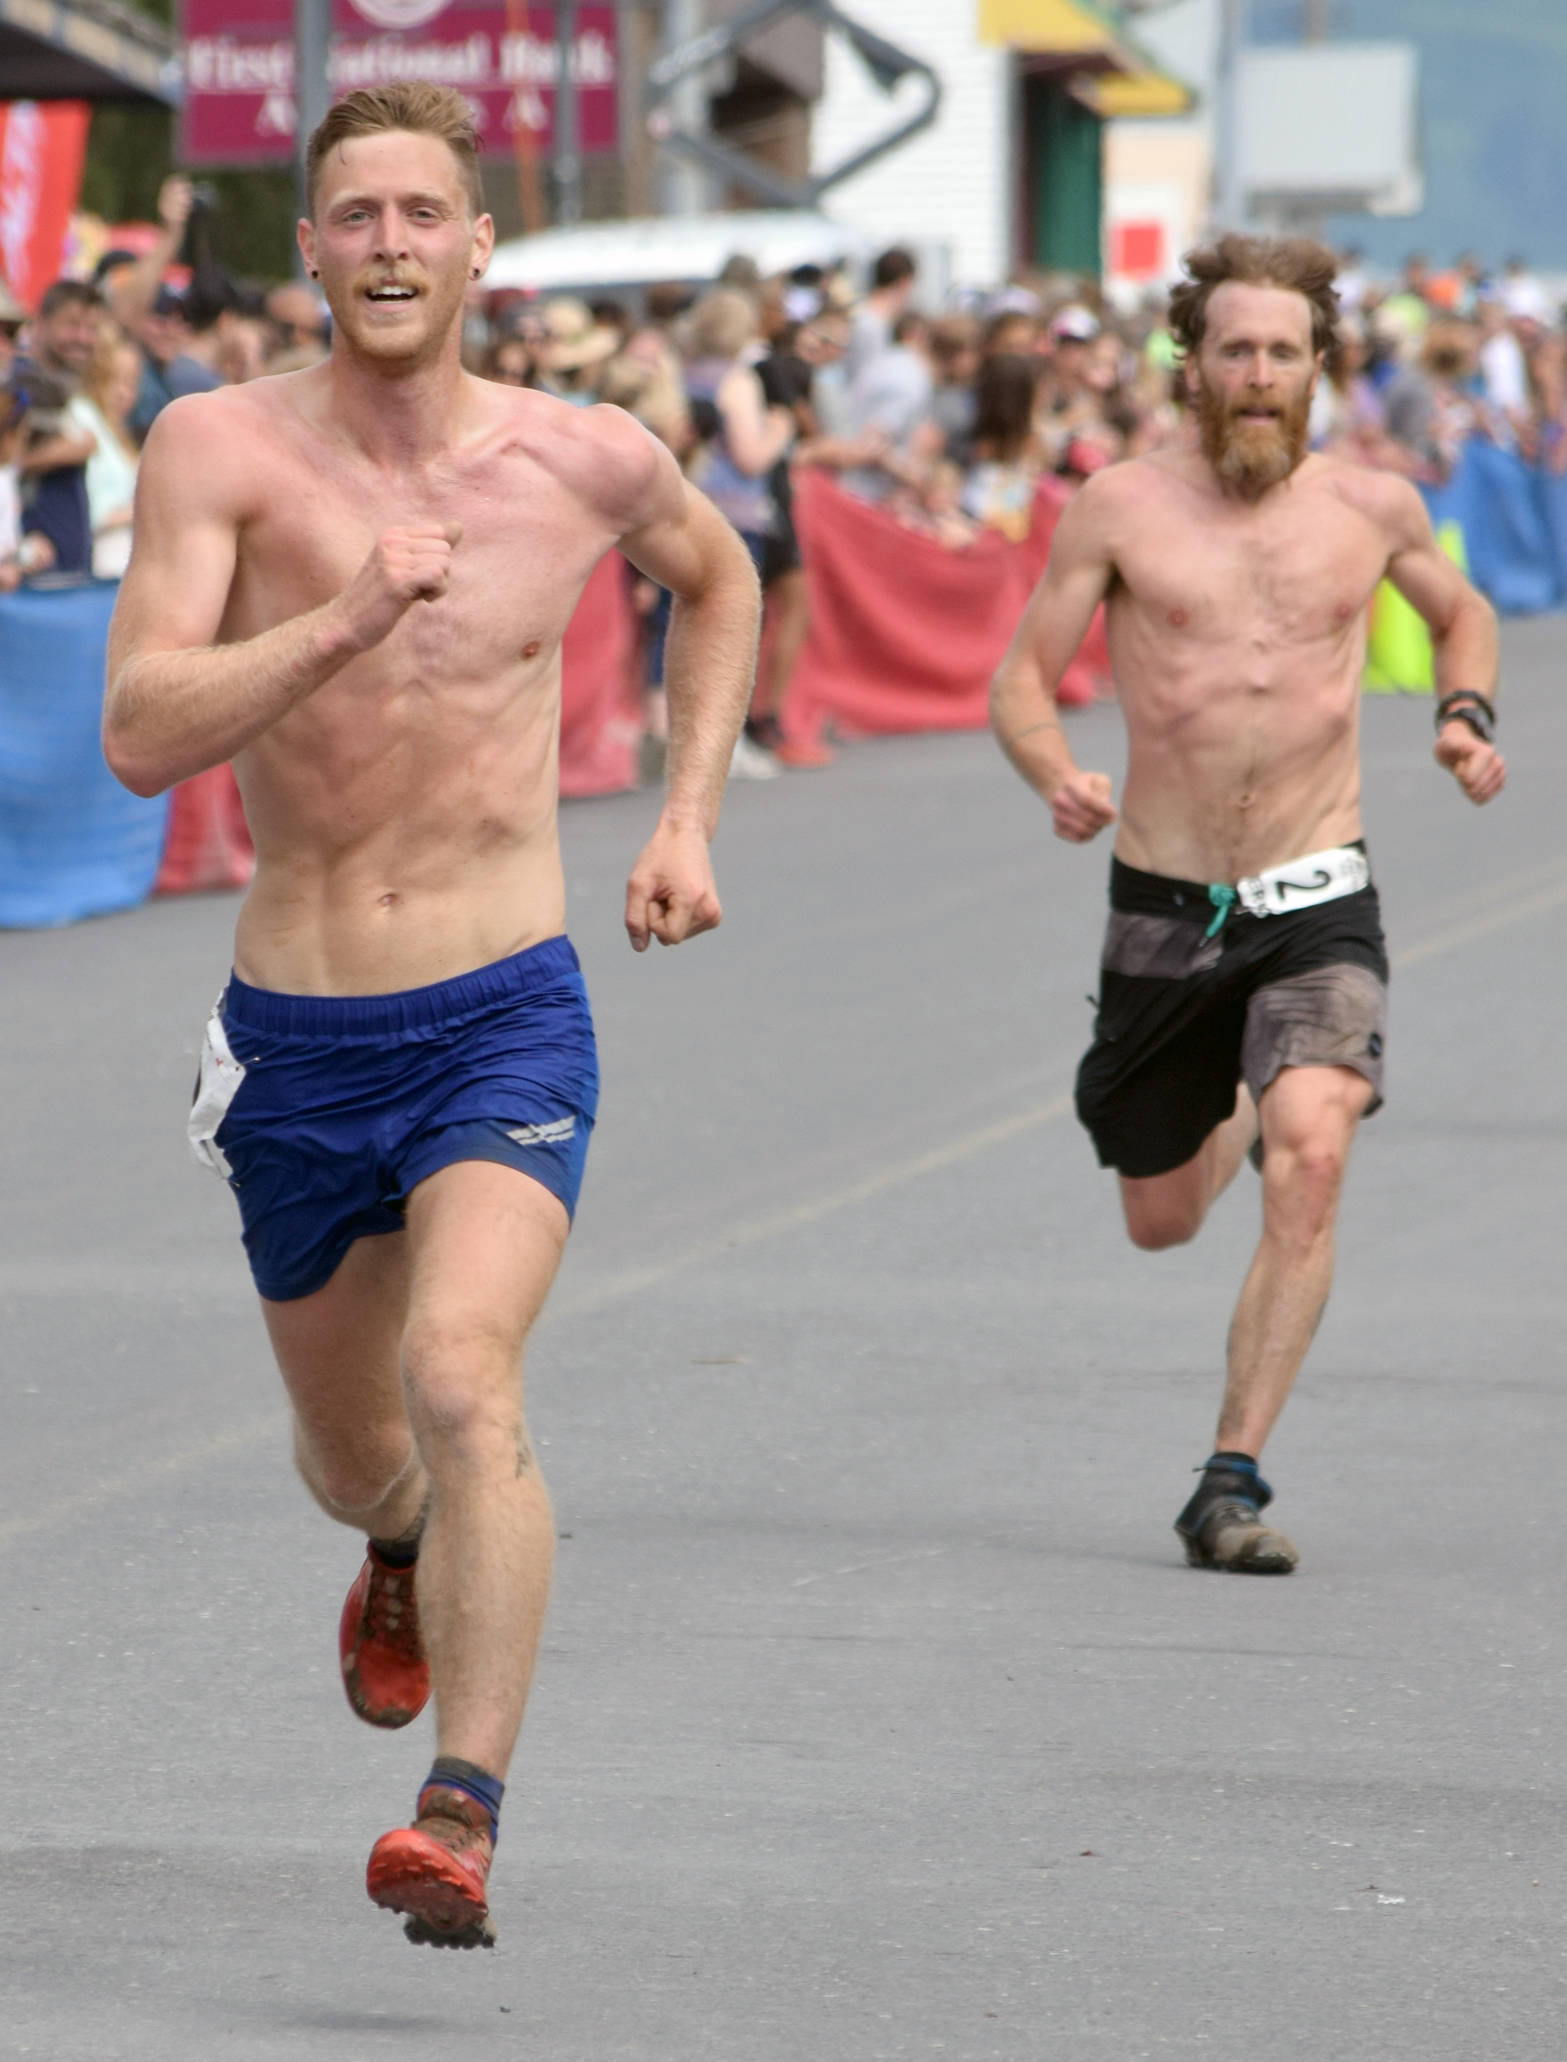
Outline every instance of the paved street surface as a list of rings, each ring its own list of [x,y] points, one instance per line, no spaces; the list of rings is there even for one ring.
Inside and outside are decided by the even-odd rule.
[[[335,1672],[335,1622],[361,1552],[300,1490],[228,1195],[190,1162],[182,1135],[200,1025],[226,970],[232,900],[187,899],[52,935],[0,935],[0,1351],[6,1424],[0,1451],[0,2054],[59,2062],[538,2057],[541,2062],[851,2062],[1195,2056],[1233,2062],[1533,2062],[1559,2053],[1567,2009],[1562,1543],[1567,877],[1567,627],[1558,619],[1507,631],[1509,794],[1476,813],[1429,761],[1429,702],[1367,701],[1368,824],[1397,964],[1388,1108],[1365,1129],[1351,1174],[1335,1298],[1268,1462],[1301,1571],[1271,1582],[1188,1572],[1169,1526],[1210,1443],[1227,1318],[1257,1228],[1257,1184],[1247,1169],[1194,1247],[1136,1254],[1065,1098],[1087,1028],[1108,850],[1069,850],[984,736],[852,746],[831,770],[732,792],[718,854],[728,919],[719,936],[638,961],[619,932],[624,875],[654,813],[645,795],[571,807],[564,818],[572,926],[596,1001],[606,1089],[578,1230],[530,1367],[531,1420],[558,1506],[559,1582],[492,1883],[501,1944],[489,1957],[414,1950],[361,1888],[371,1841],[407,1816],[431,1752],[429,1722],[381,1736],[351,1719]],[[1119,769],[1118,719],[1108,706],[1072,720],[1081,759]]]

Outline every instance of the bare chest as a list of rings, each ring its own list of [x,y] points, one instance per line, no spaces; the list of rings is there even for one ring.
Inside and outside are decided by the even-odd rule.
[[[1169,650],[1222,647],[1278,656],[1355,634],[1386,564],[1386,547],[1375,526],[1330,496],[1317,494],[1295,506],[1272,510],[1220,510],[1208,521],[1193,521],[1190,511],[1166,510],[1163,520],[1147,522],[1117,553],[1120,603]]]
[[[458,533],[445,594],[413,605],[372,656],[372,670],[386,683],[407,675],[429,684],[479,679],[555,651],[589,573],[610,540],[601,525],[554,477],[536,465],[504,458],[401,480],[328,462],[314,468],[278,462],[242,531],[224,633],[242,639],[330,601],[351,586],[381,536],[392,529],[432,527]]]

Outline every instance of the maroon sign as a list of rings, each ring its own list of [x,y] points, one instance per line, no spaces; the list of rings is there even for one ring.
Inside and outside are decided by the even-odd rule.
[[[333,0],[333,41],[329,76],[333,95],[405,78],[427,79],[455,87],[467,97],[489,153],[510,152],[520,130],[544,153],[552,144],[558,55],[553,8],[514,0]],[[181,156],[190,166],[290,163],[294,155],[293,0],[181,0],[181,27],[186,46],[186,97],[182,119]],[[612,4],[581,5],[572,68],[577,82],[581,148],[611,151],[618,142],[616,7]]]

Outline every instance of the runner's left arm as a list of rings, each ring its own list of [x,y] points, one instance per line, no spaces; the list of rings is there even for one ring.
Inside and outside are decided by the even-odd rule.
[[[630,487],[620,515],[620,548],[636,568],[675,596],[665,656],[670,728],[666,796],[659,823],[629,877],[625,922],[633,949],[644,951],[652,938],[668,946],[718,926],[721,910],[707,849],[715,834],[733,748],[749,703],[759,634],[760,596],[757,575],[744,543],[709,501],[684,480],[671,454],[626,417],[616,430]]]
[[[1499,660],[1496,613],[1441,549],[1419,491],[1406,481],[1389,478],[1378,485],[1387,498],[1392,547],[1387,568],[1388,579],[1429,625],[1434,648],[1436,692],[1439,698],[1467,689],[1483,696],[1495,707]],[[1439,764],[1454,774],[1470,801],[1483,805],[1501,791],[1507,773],[1501,753],[1456,715],[1442,724],[1433,752]]]

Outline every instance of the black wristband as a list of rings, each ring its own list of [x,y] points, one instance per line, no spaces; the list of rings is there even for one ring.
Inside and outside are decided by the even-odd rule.
[[[1476,690],[1458,689],[1442,697],[1438,703],[1435,714],[1435,724],[1438,731],[1448,722],[1454,720],[1463,722],[1487,745],[1494,741],[1496,718],[1495,708],[1488,698]]]

